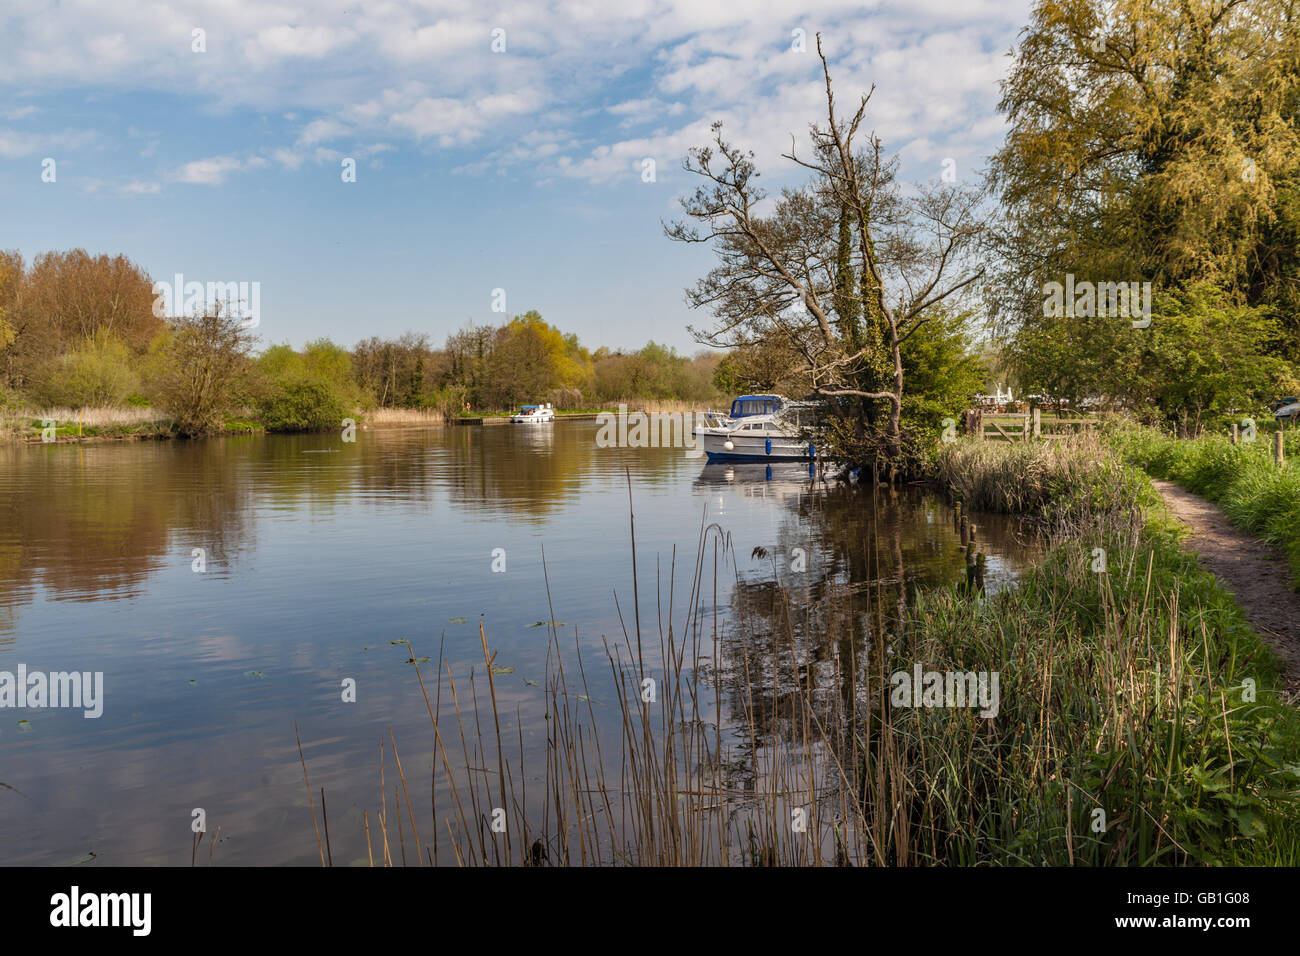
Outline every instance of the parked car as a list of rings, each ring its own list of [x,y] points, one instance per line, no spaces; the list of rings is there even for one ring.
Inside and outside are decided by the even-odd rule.
[[[1289,397],[1282,400],[1275,405],[1274,417],[1278,422],[1287,421],[1294,423],[1300,422],[1300,397]]]

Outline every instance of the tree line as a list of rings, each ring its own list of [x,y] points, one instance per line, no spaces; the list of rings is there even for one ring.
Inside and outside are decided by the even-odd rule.
[[[631,400],[658,399],[705,403],[716,399],[717,356],[704,352],[689,358],[653,341],[637,351],[589,349],[530,310],[499,325],[467,325],[436,346],[428,333],[413,331],[391,338],[370,336],[348,349],[323,337],[296,348],[284,343],[265,346],[241,317],[214,309],[172,319],[155,316],[153,283],[146,271],[124,256],[92,255],[80,250],[39,254],[29,266],[17,252],[0,252],[0,404],[12,409],[133,405],[157,407],[185,435],[219,432],[230,418],[252,419],[275,431],[337,427],[341,419],[371,407],[437,409],[450,418],[466,409],[482,413],[508,410],[524,402],[547,401],[564,410]]]

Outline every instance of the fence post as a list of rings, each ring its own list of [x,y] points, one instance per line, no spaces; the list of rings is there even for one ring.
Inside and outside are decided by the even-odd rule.
[[[1237,445],[1239,441],[1239,428],[1238,424],[1234,423],[1231,426],[1230,439],[1233,446]]]
[[[1041,438],[1041,417],[1040,408],[1036,407],[1033,410],[1033,437],[1036,441]]]
[[[1027,442],[1031,437],[1031,416],[1030,412],[1027,408],[1023,415],[1023,440]]]
[[[1279,467],[1284,466],[1285,462],[1284,439],[1284,433],[1280,430],[1274,433],[1274,456],[1275,464]]]

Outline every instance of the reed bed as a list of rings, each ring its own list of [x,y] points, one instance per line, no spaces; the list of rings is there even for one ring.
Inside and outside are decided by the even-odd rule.
[[[401,408],[378,407],[365,411],[364,418],[367,425],[380,427],[405,426],[429,426],[445,424],[449,418],[455,418],[454,412],[449,416],[444,410],[435,408]]]
[[[619,404],[626,404],[630,410],[635,410],[651,414],[687,414],[697,411],[702,411],[707,407],[708,403],[678,400],[650,399],[628,399],[606,404],[608,408],[617,409]]]
[[[78,409],[63,407],[53,407],[41,409],[27,409],[0,406],[0,440],[25,440],[39,435],[46,421],[52,421],[60,438],[81,434],[92,436],[159,436],[169,432],[170,424],[156,409],[132,406],[95,406]]]
[[[379,809],[364,818],[365,857],[375,865],[1100,865],[1300,863],[1296,713],[1281,696],[1270,656],[1227,595],[1178,550],[1171,532],[1144,517],[1142,479],[1082,441],[1039,457],[1012,447],[954,449],[946,453],[950,479],[960,457],[986,471],[986,480],[951,488],[1031,510],[1052,542],[1045,564],[992,598],[960,587],[908,594],[898,550],[862,579],[786,572],[774,562],[768,582],[741,581],[728,535],[717,525],[701,526],[684,606],[675,609],[671,585],[647,602],[634,585],[619,641],[605,641],[597,661],[549,625],[545,744],[526,753],[521,720],[500,710],[489,635],[480,627],[483,664],[460,676],[442,659],[425,670],[411,654],[427,709],[435,756],[429,777],[411,786],[394,738],[379,743]],[[1000,701],[992,719],[963,706],[908,706],[894,698],[895,677],[919,663],[926,670],[1000,674]],[[617,721],[597,721],[593,684],[603,670]],[[721,584],[728,576],[746,598],[723,610]],[[628,524],[635,565],[635,513]],[[321,859],[330,859],[327,825]]]
[[[21,412],[18,417],[34,420],[53,420],[61,424],[75,424],[79,422],[85,427],[107,427],[139,425],[163,420],[157,409],[146,407],[109,405],[80,408],[56,407]]]

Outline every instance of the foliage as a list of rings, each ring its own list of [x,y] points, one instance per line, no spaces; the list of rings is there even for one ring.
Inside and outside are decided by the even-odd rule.
[[[1217,406],[1246,400],[1258,377],[1236,386],[1238,373],[1252,370],[1252,356],[1300,362],[1300,37],[1290,0],[1166,3],[1039,0],[1015,51],[1000,106],[1010,124],[1005,143],[993,161],[990,177],[1003,206],[995,243],[1000,276],[988,289],[1006,327],[1014,332],[1023,385],[1074,400],[1095,392],[1148,410],[1168,422],[1193,422]],[[1045,316],[1040,289],[1069,275],[1077,282],[1151,282],[1166,305],[1146,332],[1132,331],[1126,321]]]
[[[1192,435],[1205,421],[1230,412],[1259,413],[1296,375],[1295,367],[1278,355],[1278,340],[1288,333],[1270,308],[1240,305],[1223,291],[1204,283],[1195,283],[1155,295],[1149,328],[1134,329],[1129,318],[1083,317],[1049,317],[1023,327],[1011,342],[1010,353],[1019,371],[1022,389],[1040,392],[1076,403],[1084,397],[1095,396],[1108,404],[1125,406],[1145,421],[1175,426]]]
[[[958,418],[962,411],[970,407],[976,394],[982,390],[988,374],[987,366],[975,349],[969,329],[972,316],[968,313],[953,313],[937,310],[929,320],[917,326],[902,346],[902,358],[908,389],[905,395],[903,410],[904,419],[920,427],[935,430],[944,417]]]
[[[239,319],[212,311],[204,314],[173,319],[151,347],[146,380],[146,393],[153,403],[173,419],[178,433],[188,438],[219,432],[226,418],[246,403],[251,393],[251,353],[254,337]]]
[[[346,399],[339,385],[321,377],[302,375],[293,375],[276,381],[273,391],[258,404],[258,417],[268,431],[317,431],[340,428],[344,419],[353,414],[353,407]]]
[[[106,332],[101,332],[76,350],[62,354],[38,372],[34,395],[41,404],[74,408],[122,404],[140,388],[140,380],[128,348]]]

